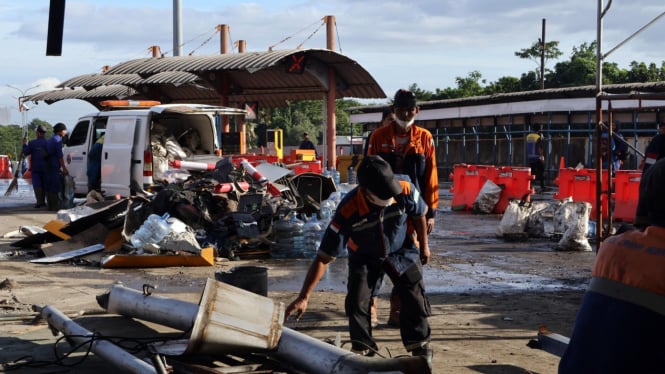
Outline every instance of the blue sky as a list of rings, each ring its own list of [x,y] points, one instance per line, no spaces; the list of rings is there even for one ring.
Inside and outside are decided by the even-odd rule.
[[[319,28],[324,15],[335,15],[337,27],[336,50],[361,64],[371,74],[388,95],[413,83],[428,91],[455,85],[455,79],[477,69],[489,83],[503,76],[517,76],[536,67],[535,63],[514,57],[514,52],[529,46],[541,36],[542,18],[547,20],[546,40],[558,40],[565,57],[569,57],[573,47],[596,39],[597,1],[562,0],[550,2],[527,0],[413,0],[408,2],[391,0],[265,1],[244,2],[228,1],[181,0],[183,54],[205,55],[219,53],[219,35],[213,32],[218,24],[229,24],[231,41],[246,40],[248,51],[266,51],[273,44],[275,49],[308,48],[325,48],[325,26]],[[23,90],[33,93],[49,89],[73,76],[100,72],[103,67],[136,58],[149,57],[148,47],[158,44],[165,53],[172,54],[173,44],[172,0],[131,1],[117,0],[67,0],[63,41],[62,56],[45,56],[49,0],[25,0],[0,3],[0,42],[4,55],[0,62],[0,123],[22,123],[15,99]],[[614,0],[603,22],[603,51],[606,52],[665,10],[662,0]],[[661,63],[665,57],[665,17],[607,58],[625,69],[632,60]],[[60,121],[71,124],[80,116],[94,110],[89,104],[76,101],[67,101],[49,105],[41,103],[27,111],[27,120],[38,118],[54,123]]]

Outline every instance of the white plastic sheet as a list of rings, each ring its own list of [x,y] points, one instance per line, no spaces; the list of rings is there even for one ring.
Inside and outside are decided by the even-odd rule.
[[[531,204],[523,200],[510,199],[508,205],[497,230],[497,236],[504,237],[527,237],[526,228],[527,222],[531,212]]]
[[[474,202],[472,206],[472,211],[479,213],[492,213],[496,204],[498,203],[502,189],[502,188],[489,179],[484,184]]]

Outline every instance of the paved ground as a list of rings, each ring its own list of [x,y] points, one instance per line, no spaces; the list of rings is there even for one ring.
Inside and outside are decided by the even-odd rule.
[[[451,212],[449,196],[445,195],[432,238],[433,261],[425,269],[427,287],[432,307],[432,343],[435,350],[434,373],[555,373],[559,358],[545,352],[527,347],[529,340],[534,339],[539,326],[546,325],[553,331],[569,336],[594,257],[593,252],[558,252],[553,249],[555,242],[547,239],[531,239],[525,242],[506,242],[493,235],[502,216]],[[125,269],[101,269],[95,266],[61,264],[41,265],[27,262],[36,251],[17,251],[9,245],[17,239],[0,239],[0,278],[12,280],[13,287],[0,290],[0,364],[29,355],[35,360],[53,361],[56,340],[44,323],[31,324],[30,305],[50,305],[72,315],[84,310],[86,315],[75,320],[90,329],[121,336],[152,336],[165,333],[162,327],[137,321],[128,327],[126,319],[107,315],[93,315],[102,311],[94,298],[120,281],[127,287],[139,289],[146,283],[156,285],[158,294],[197,303],[207,278],[214,278],[216,272],[225,271],[237,266],[256,265],[267,267],[269,297],[288,303],[296,296],[308,265],[308,260],[272,260],[220,261],[211,267],[188,267]],[[313,297],[309,311],[300,322],[287,321],[286,326],[323,340],[348,339],[344,314],[345,264],[341,259],[335,263]],[[38,211],[29,204],[16,204],[0,198],[0,235],[17,229],[21,225],[42,225],[56,217],[53,213]],[[118,371],[98,357],[92,357],[71,368],[50,365],[38,370],[32,369],[23,372],[82,372],[114,373]],[[381,325],[373,332],[384,356],[405,355],[397,330]],[[389,285],[383,285],[378,314],[382,322],[387,319]],[[56,347],[63,352],[69,346],[61,341]]]

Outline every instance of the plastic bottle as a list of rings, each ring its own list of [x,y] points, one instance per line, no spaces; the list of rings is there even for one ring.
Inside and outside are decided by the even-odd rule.
[[[313,213],[311,217],[307,219],[303,227],[304,236],[305,242],[305,246],[303,249],[303,256],[306,258],[313,258],[318,250],[321,240],[323,229],[321,223],[318,219],[316,213]]]
[[[271,257],[276,258],[297,258],[302,256],[302,251],[305,246],[305,242],[303,234],[303,230],[304,222],[298,219],[294,211],[292,211],[286,216],[281,215],[278,221],[274,223],[273,227],[275,231],[274,240],[275,244],[271,246]]]
[[[322,228],[322,232],[321,234],[322,236],[326,229],[332,218],[332,213],[333,213],[332,209],[328,206],[327,206],[323,204],[322,205],[319,211],[321,213],[319,214],[320,218],[319,221]]]
[[[73,208],[74,204],[75,190],[74,179],[71,175],[67,175],[63,177],[63,208],[68,209]]]
[[[336,210],[337,206],[337,203],[332,199],[328,198],[328,199],[322,201],[321,204],[321,208],[322,218],[331,218],[334,214]],[[324,213],[323,209],[327,210],[325,213],[328,213],[329,217],[325,217]]]
[[[351,166],[348,168],[347,175],[347,183],[352,184],[357,184],[357,176],[353,166]]]
[[[330,173],[336,185],[339,186],[341,182],[340,179],[340,173],[334,168],[336,167],[330,167]]]
[[[162,216],[151,214],[141,226],[138,230],[135,231],[130,240],[131,244],[136,248],[143,248],[150,244],[154,244],[160,241],[169,233],[170,229],[167,220],[170,214],[166,213]]]

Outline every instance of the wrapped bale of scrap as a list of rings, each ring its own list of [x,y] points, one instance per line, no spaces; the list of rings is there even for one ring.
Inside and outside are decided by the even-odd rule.
[[[472,211],[475,213],[483,213],[487,214],[492,213],[496,205],[500,199],[502,188],[491,180],[487,180],[479,192],[477,197],[472,205]]]
[[[555,232],[561,232],[562,236],[556,247],[557,250],[566,251],[591,251],[591,247],[588,240],[588,233],[589,227],[588,223],[591,209],[591,204],[587,202],[581,202],[565,201],[554,213],[553,223]]]
[[[528,234],[526,231],[527,223],[533,206],[524,198],[520,200],[513,199],[509,200],[508,205],[497,230],[497,236],[501,237],[507,240],[524,240],[528,239]]]
[[[549,237],[553,232],[553,226],[552,222],[554,213],[560,204],[558,201],[535,201],[531,203],[531,209],[530,214],[527,220],[526,231],[530,237],[540,238],[545,237]]]

